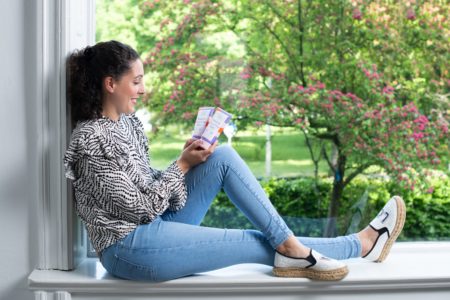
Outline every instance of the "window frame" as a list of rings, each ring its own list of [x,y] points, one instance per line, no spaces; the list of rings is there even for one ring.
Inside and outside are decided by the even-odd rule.
[[[73,128],[70,119],[70,110],[66,102],[66,58],[70,52],[95,42],[95,0],[37,0],[34,5],[36,5],[36,33],[36,54],[34,58],[36,62],[36,101],[40,110],[36,111],[38,138],[37,150],[39,154],[38,166],[39,170],[39,188],[37,210],[38,232],[38,269],[47,269],[71,270],[86,257],[82,225],[79,219],[74,214],[72,183],[64,177],[63,157]]]
[[[36,53],[34,59],[36,63],[35,101],[41,109],[36,111],[38,140],[36,147],[39,157],[38,165],[39,173],[39,192],[37,196],[38,248],[38,269],[72,270],[87,257],[86,250],[87,240],[83,225],[80,220],[75,214],[73,203],[73,191],[71,182],[64,177],[63,156],[68,144],[73,126],[70,120],[70,109],[62,99],[66,99],[66,77],[65,62],[68,54],[74,50],[95,43],[95,0],[36,0],[34,4],[36,8]]]

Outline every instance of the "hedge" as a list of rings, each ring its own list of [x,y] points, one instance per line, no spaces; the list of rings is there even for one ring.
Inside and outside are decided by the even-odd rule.
[[[430,179],[432,188],[426,191],[403,191],[394,183],[381,178],[373,178],[357,177],[346,188],[341,202],[339,217],[337,221],[337,232],[341,235],[356,232],[367,225],[392,195],[398,194],[402,196],[406,203],[407,209],[407,217],[404,229],[398,240],[441,240],[450,238],[450,180],[447,175]],[[321,236],[325,225],[332,183],[331,179],[320,179],[316,186],[312,177],[303,177],[292,179],[274,178],[260,182],[269,197],[277,210],[297,236]],[[234,206],[222,190],[217,196],[204,219],[201,225],[222,228],[243,228],[256,229],[238,209]]]

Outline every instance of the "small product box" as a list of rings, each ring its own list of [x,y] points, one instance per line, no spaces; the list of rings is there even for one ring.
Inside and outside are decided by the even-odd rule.
[[[213,114],[214,114],[215,108],[213,107],[200,107],[198,111],[197,117],[194,125],[194,129],[192,134],[192,138],[196,139],[200,139]]]
[[[201,148],[207,149],[216,141],[226,126],[231,120],[232,115],[224,110],[220,108],[216,108],[211,118],[207,124],[200,138],[202,141]]]

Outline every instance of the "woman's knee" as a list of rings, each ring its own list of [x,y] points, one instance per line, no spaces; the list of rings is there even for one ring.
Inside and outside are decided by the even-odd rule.
[[[240,157],[236,150],[231,146],[227,144],[225,144],[217,147],[210,157],[213,160],[221,160],[227,162],[234,161],[232,160],[240,159]]]

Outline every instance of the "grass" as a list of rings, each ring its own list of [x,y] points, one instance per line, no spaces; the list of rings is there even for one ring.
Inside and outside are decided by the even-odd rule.
[[[314,171],[313,163],[310,158],[309,151],[304,140],[303,134],[293,129],[279,128],[272,128],[272,176],[286,177],[312,175]],[[185,142],[189,137],[191,133],[183,132],[177,126],[171,126],[156,135],[149,133],[151,165],[156,168],[163,169],[167,167],[169,163],[178,157]],[[264,177],[265,173],[265,149],[266,137],[265,129],[257,129],[259,130],[238,131],[231,144],[246,162],[256,177]],[[327,167],[323,161],[319,168],[320,173],[326,173]],[[219,144],[227,143],[226,137],[222,135]]]

